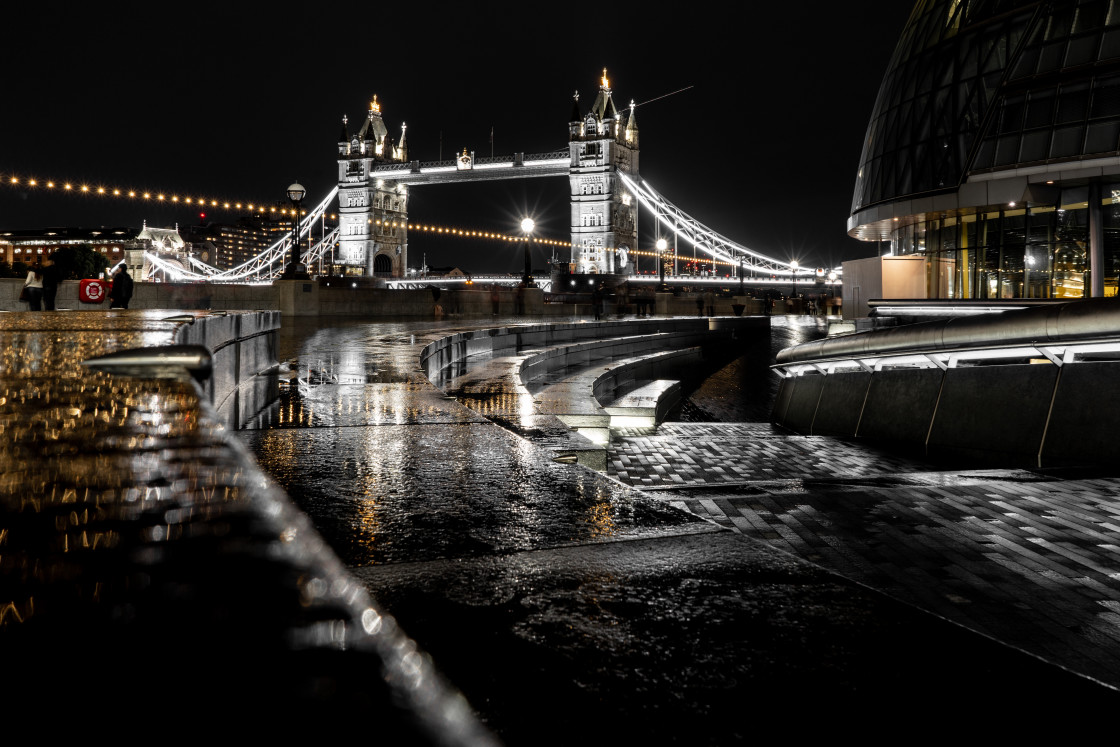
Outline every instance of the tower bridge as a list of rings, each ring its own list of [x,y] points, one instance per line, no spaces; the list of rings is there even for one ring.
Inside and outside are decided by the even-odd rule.
[[[639,246],[640,213],[648,213],[657,234],[672,246],[665,259],[675,256],[680,240],[731,268],[731,277],[767,275],[783,279],[815,279],[818,271],[754,251],[698,222],[671,203],[639,175],[639,133],[634,104],[618,110],[605,68],[594,100],[587,110],[581,109],[578,92],[574,95],[568,129],[568,148],[548,152],[481,157],[465,148],[452,159],[424,162],[409,159],[405,124],[394,142],[375,96],[360,127],[353,131],[345,115],[337,145],[338,185],[314,208],[308,211],[295,234],[300,260],[309,267],[327,257],[349,275],[401,280],[408,276],[408,200],[411,187],[514,179],[567,176],[570,187],[569,227],[571,254],[566,270],[574,274],[628,279],[637,276],[632,254]],[[192,259],[191,269],[173,268],[157,256],[148,257],[153,268],[174,271],[174,277],[215,282],[269,281],[279,276],[294,240],[291,233],[244,265],[222,271]],[[307,237],[337,196],[339,226],[306,249]]]

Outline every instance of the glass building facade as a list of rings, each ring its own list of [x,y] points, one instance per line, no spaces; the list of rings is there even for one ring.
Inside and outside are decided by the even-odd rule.
[[[1116,294],[1120,283],[1120,0],[1072,0],[1044,2],[1001,0],[919,0],[898,43],[879,93],[865,137],[848,226],[849,235],[870,241],[889,241],[892,254],[924,254],[928,298],[1074,298]]]

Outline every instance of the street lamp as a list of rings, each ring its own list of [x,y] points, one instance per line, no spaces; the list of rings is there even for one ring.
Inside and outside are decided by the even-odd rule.
[[[522,280],[526,287],[536,287],[532,277],[530,246],[531,244],[531,236],[535,226],[535,222],[530,218],[524,218],[521,222],[521,230],[525,234],[524,257],[524,275]]]
[[[292,229],[292,239],[289,262],[283,274],[288,277],[303,276],[307,274],[305,268],[300,264],[299,233],[298,225],[301,203],[306,194],[306,188],[297,181],[292,183],[287,189],[287,195],[293,206]]]
[[[791,270],[792,285],[793,291],[792,290],[791,301],[796,295],[796,273],[799,267],[799,263],[795,260],[793,260],[789,263]]]
[[[658,268],[659,270],[659,284],[657,290],[664,293],[667,289],[665,281],[664,270],[664,252],[667,247],[667,241],[663,238],[658,238],[656,242]]]

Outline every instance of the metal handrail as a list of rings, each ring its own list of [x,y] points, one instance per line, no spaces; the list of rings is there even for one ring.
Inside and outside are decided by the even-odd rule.
[[[820,362],[905,354],[928,354],[971,349],[997,347],[1053,345],[1068,342],[1103,339],[1120,339],[1120,300],[1100,298],[966,317],[960,317],[828,338],[786,348],[777,354],[777,367],[798,363]]]

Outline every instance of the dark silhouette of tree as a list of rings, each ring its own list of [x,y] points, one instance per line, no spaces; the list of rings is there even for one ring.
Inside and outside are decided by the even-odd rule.
[[[51,256],[58,269],[60,279],[76,279],[101,277],[109,265],[109,260],[102,254],[96,251],[87,244],[77,244],[70,246],[65,246],[55,250]]]

